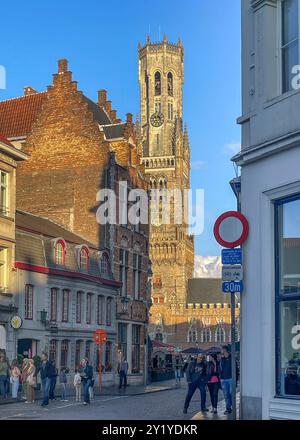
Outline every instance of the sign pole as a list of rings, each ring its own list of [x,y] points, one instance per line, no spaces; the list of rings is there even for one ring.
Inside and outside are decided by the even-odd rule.
[[[102,390],[102,344],[99,344],[99,387],[101,393]]]
[[[232,417],[235,421],[236,419],[236,365],[236,330],[235,311],[235,307],[236,303],[235,298],[235,292],[231,292],[231,357],[232,379]]]

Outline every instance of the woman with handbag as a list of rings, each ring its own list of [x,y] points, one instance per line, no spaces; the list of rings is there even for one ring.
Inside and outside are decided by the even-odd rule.
[[[25,403],[34,403],[35,399],[35,391],[36,381],[35,372],[36,370],[33,359],[29,359],[28,363],[29,367],[27,371],[27,386],[26,395],[27,399]]]
[[[10,372],[10,377],[11,389],[12,397],[13,399],[17,399],[21,373],[20,369],[19,369],[17,360],[16,359],[12,362]]]

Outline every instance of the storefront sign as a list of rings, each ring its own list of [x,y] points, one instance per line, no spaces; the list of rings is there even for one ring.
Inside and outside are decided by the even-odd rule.
[[[132,320],[145,322],[147,319],[146,307],[145,304],[139,301],[133,301],[132,306],[132,311],[131,318]]]

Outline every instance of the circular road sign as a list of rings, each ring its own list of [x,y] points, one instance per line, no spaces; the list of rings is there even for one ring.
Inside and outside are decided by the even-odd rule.
[[[214,227],[214,235],[217,242],[222,246],[226,248],[234,248],[241,245],[247,238],[249,231],[249,225],[248,221],[244,215],[238,212],[234,211],[230,211],[221,215],[216,221]]]
[[[99,329],[95,331],[93,335],[94,342],[98,345],[101,345],[105,343],[107,338],[107,332],[105,330]]]

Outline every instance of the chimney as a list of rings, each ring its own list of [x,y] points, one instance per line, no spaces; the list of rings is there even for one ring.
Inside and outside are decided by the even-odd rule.
[[[117,118],[117,111],[115,110],[111,110],[110,115],[111,118],[113,122],[115,122]]]
[[[98,91],[98,105],[103,107],[103,105],[104,107],[106,102],[107,96],[107,91],[103,89]]]
[[[30,86],[25,86],[24,89],[24,96],[32,95],[38,93],[38,91],[32,87]]]
[[[132,124],[133,120],[133,115],[131,113],[127,113],[126,116],[126,123],[131,124]]]
[[[110,101],[106,101],[105,105],[104,105],[106,112],[110,114],[111,110],[111,108],[112,102]]]
[[[68,60],[66,59],[60,59],[58,62],[58,73],[60,74],[64,73],[68,71]]]

